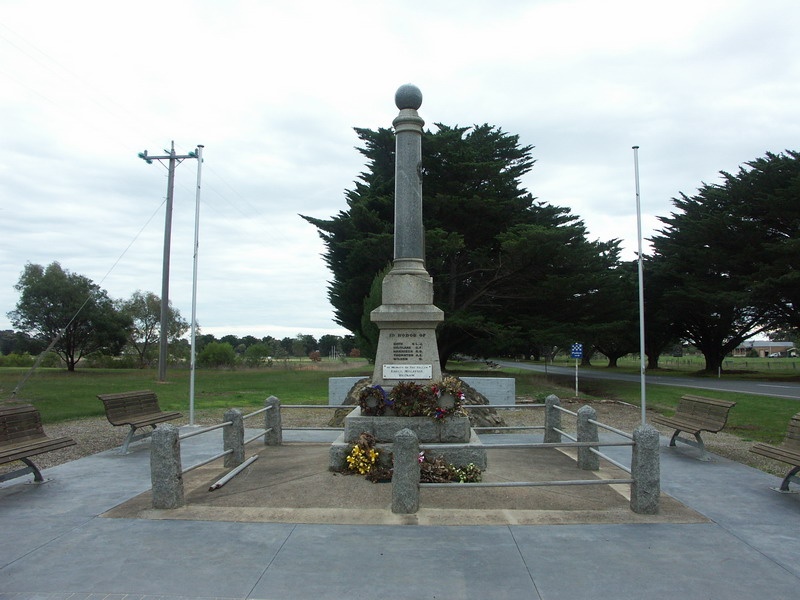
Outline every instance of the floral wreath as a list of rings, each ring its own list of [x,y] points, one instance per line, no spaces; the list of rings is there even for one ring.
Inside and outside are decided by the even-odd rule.
[[[430,414],[435,404],[434,398],[426,388],[412,381],[401,381],[390,390],[389,398],[395,411],[398,416],[418,416]]]
[[[434,400],[431,404],[430,410],[428,414],[435,419],[442,419],[448,416],[461,413],[461,406],[465,402],[466,398],[465,394],[462,389],[461,381],[452,376],[444,378],[440,383],[431,384],[428,389]],[[440,402],[441,397],[451,396],[453,403],[449,406]]]
[[[384,414],[387,406],[391,406],[393,404],[387,395],[386,391],[379,385],[366,386],[361,390],[358,397],[362,415],[369,416],[380,416]]]

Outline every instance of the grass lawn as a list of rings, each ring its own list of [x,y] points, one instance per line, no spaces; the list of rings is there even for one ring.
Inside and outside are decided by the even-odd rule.
[[[30,402],[39,409],[45,423],[83,417],[105,415],[98,394],[147,389],[155,391],[162,409],[188,412],[190,379],[189,369],[167,369],[167,381],[158,383],[158,372],[154,369],[137,370],[123,369],[79,369],[72,373],[59,369],[37,369],[17,395],[18,400]],[[264,400],[271,395],[277,396],[285,404],[328,404],[328,378],[334,376],[371,376],[373,368],[364,361],[351,360],[346,363],[278,363],[271,368],[226,370],[195,370],[195,410],[220,409],[221,413],[230,408],[263,406]],[[29,370],[20,368],[0,368],[0,397],[5,401]]]
[[[656,373],[660,376],[702,376],[741,379],[776,380],[795,380],[800,381],[800,358],[741,358],[727,357],[723,362],[723,370],[721,374],[714,373],[708,374],[701,371],[705,368],[705,359],[700,355],[689,355],[681,357],[662,356],[659,361],[659,369],[647,373]],[[639,374],[640,364],[638,356],[630,355],[619,359],[615,372]],[[597,357],[592,360],[592,364],[589,368],[582,365],[581,369],[607,369],[607,360],[603,357]],[[557,366],[566,367],[574,367],[574,359],[562,358],[552,363]]]
[[[188,413],[190,372],[185,369],[168,369],[166,382],[157,382],[157,370],[85,369],[70,373],[62,369],[39,369],[29,378],[16,399],[32,403],[40,410],[45,423],[104,414],[102,403],[96,398],[97,394],[145,389],[155,390],[163,409]],[[268,396],[275,395],[285,404],[327,404],[329,376],[371,376],[372,366],[362,360],[351,360],[346,363],[325,361],[321,363],[278,363],[271,368],[226,370],[196,370],[194,410],[219,409],[221,413],[230,408],[260,407]],[[792,400],[744,394],[662,386],[647,386],[647,407],[670,415],[682,394],[708,395],[738,402],[730,414],[727,430],[745,439],[775,443],[782,441],[790,417],[800,410],[800,403]],[[542,400],[550,393],[565,398],[574,396],[574,380],[569,376],[547,375],[512,369],[488,369],[484,363],[452,363],[448,365],[450,374],[465,376],[514,376],[517,394]],[[640,406],[640,387],[638,383],[585,379],[581,384],[581,396],[590,399],[613,399]],[[0,398],[8,400],[13,390],[28,373],[28,369],[7,367],[0,369]]]
[[[789,399],[730,392],[721,392],[689,388],[652,385],[646,387],[647,408],[669,415],[674,411],[681,396],[688,394],[711,397],[733,401],[737,403],[730,413],[726,431],[736,435],[747,441],[764,441],[775,444],[783,440],[791,416],[800,411],[800,402]],[[574,397],[574,377],[570,375],[536,374],[519,370],[503,369],[516,378],[517,395],[528,395],[542,400],[551,392],[561,397]],[[620,400],[641,407],[641,391],[639,382],[583,379],[580,384],[580,397]]]

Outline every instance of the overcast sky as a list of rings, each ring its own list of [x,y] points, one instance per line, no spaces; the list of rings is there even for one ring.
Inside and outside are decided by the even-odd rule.
[[[404,82],[418,85],[424,96],[419,112],[427,127],[489,123],[520,137],[520,144],[534,146],[535,166],[522,183],[537,199],[569,209],[584,220],[592,239],[622,239],[624,259],[633,259],[637,244],[633,146],[638,144],[644,237],[651,236],[679,192],[689,193],[769,151],[800,150],[800,4],[797,0],[644,2],[615,0],[439,1],[157,1],[117,2],[0,0],[0,330],[12,327],[6,315],[20,297],[14,287],[26,263],[53,263],[92,279],[114,298],[129,298],[136,289],[161,294],[167,166],[143,162],[136,154],[165,155],[173,139],[179,155],[203,145],[196,319],[204,333],[284,337],[346,333],[334,323],[327,297],[328,272],[317,230],[297,215],[327,218],[346,208],[344,194],[365,168],[353,127],[390,127],[395,116],[394,93]],[[176,168],[169,298],[187,320],[191,317],[193,250],[197,161],[188,159]]]

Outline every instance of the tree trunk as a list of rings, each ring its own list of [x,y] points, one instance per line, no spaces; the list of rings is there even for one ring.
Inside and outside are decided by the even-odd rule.
[[[721,371],[722,364],[724,359],[724,357],[718,355],[716,352],[712,353],[705,353],[704,351],[704,356],[706,365],[704,370],[705,372],[715,374]]]

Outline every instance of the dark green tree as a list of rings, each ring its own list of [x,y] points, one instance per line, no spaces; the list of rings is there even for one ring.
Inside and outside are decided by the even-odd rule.
[[[16,309],[7,314],[16,328],[46,343],[58,338],[53,349],[66,363],[68,371],[74,371],[76,365],[81,358],[91,353],[100,352],[111,355],[118,355],[126,343],[131,320],[117,310],[105,291],[86,277],[64,270],[59,263],[54,262],[45,268],[40,265],[28,263],[14,288],[21,294]]]
[[[765,157],[748,162],[735,176],[725,174],[726,186],[739,205],[742,222],[758,225],[758,235],[764,246],[758,248],[747,248],[748,253],[752,253],[760,276],[754,282],[753,291],[757,308],[774,317],[772,328],[800,332],[800,152],[788,151],[780,154],[767,153]]]
[[[233,347],[230,343],[224,342],[209,342],[199,354],[197,358],[199,364],[208,367],[218,368],[223,367],[231,367],[235,366],[236,360],[236,354]]]
[[[520,178],[532,168],[531,146],[520,146],[518,137],[491,126],[453,127],[437,124],[438,131],[423,134],[423,218],[426,231],[426,266],[434,281],[434,301],[446,314],[437,334],[442,367],[455,351],[482,356],[524,336],[552,329],[563,315],[576,307],[579,296],[591,293],[598,280],[594,273],[616,260],[617,242],[589,243],[583,223],[566,209],[538,202],[521,186]],[[328,220],[303,217],[316,226],[326,245],[325,259],[334,276],[328,292],[337,322],[363,340],[370,340],[365,313],[365,298],[374,299],[370,291],[378,273],[392,260],[394,150],[394,135],[390,130],[356,130],[364,146],[358,150],[368,159],[366,171],[346,194],[348,208]]]
[[[232,348],[236,349],[236,348],[242,344],[241,339],[237,336],[233,334],[229,334],[220,338],[218,342],[230,344]]]
[[[0,332],[0,354],[5,355],[12,353],[19,354],[27,353],[35,355],[40,353],[45,350],[47,344],[39,340],[35,340],[29,335],[25,333],[12,330],[4,330]]]
[[[243,357],[246,364],[251,367],[267,366],[271,364],[270,357],[275,356],[268,344],[257,342],[247,347],[245,351]]]
[[[645,327],[645,352],[647,356],[647,369],[658,369],[661,354],[667,350],[680,346],[681,338],[681,333],[669,305],[664,299],[665,294],[671,290],[669,281],[661,269],[661,261],[655,257],[645,256],[643,273],[644,277]]]
[[[210,343],[220,341],[212,334],[200,334],[199,331],[196,335],[196,349],[199,353],[206,346]]]
[[[128,334],[128,346],[133,349],[137,356],[141,368],[145,367],[153,361],[158,361],[158,350],[161,328],[161,300],[155,293],[138,290],[132,294],[130,299],[118,302],[118,310],[129,318],[132,324]],[[189,328],[189,324],[172,305],[171,300],[168,309],[167,337],[170,344],[174,344]]]
[[[610,269],[603,272],[607,277],[607,281],[599,287],[593,300],[594,306],[592,312],[597,317],[597,327],[593,329],[594,348],[608,359],[608,368],[616,368],[619,358],[631,353],[638,353],[640,345],[639,334],[638,277],[638,264],[634,262],[623,262],[615,269]]]
[[[778,155],[768,153],[766,157],[749,162],[734,175],[722,171],[722,184],[703,185],[695,196],[682,195],[673,202],[678,211],[660,219],[666,225],[653,240],[654,254],[665,291],[661,298],[662,310],[668,309],[680,336],[698,348],[706,359],[705,371],[715,372],[722,367],[724,357],[748,337],[783,324],[800,323],[800,274],[796,273],[800,266],[798,237],[800,217],[797,201],[800,196],[800,162],[796,152]]]
[[[329,334],[325,334],[320,337],[318,344],[319,351],[323,357],[331,356],[335,348],[337,354],[341,355],[343,351],[342,348],[342,339],[340,336]]]
[[[371,312],[382,304],[382,284],[385,277],[391,269],[391,264],[390,264],[376,274],[370,287],[367,295],[363,300],[363,307],[361,315],[360,328],[356,333],[357,344],[360,351],[360,356],[367,359],[370,363],[374,362],[379,342],[379,337],[380,333],[376,324],[370,320],[370,316]]]

